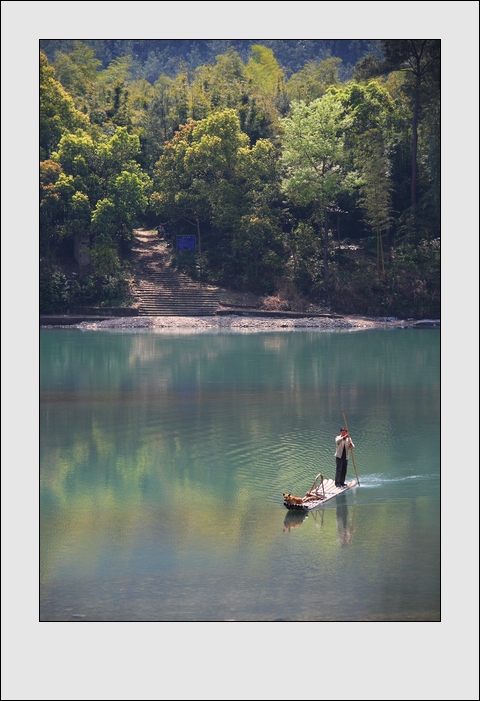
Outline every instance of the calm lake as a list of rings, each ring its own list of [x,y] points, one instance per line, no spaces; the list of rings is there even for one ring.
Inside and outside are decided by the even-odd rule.
[[[40,340],[40,621],[440,621],[440,331],[436,329],[255,332],[84,331],[77,329],[41,329]],[[349,460],[347,479],[353,479],[357,468],[360,485],[315,511],[299,514],[284,509],[282,492],[304,495],[318,473],[333,478],[335,467],[335,437],[343,424],[343,410],[355,445],[354,460]]]

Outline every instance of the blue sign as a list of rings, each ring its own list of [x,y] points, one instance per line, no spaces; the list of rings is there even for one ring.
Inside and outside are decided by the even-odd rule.
[[[177,236],[177,250],[196,250],[196,235],[187,235],[185,236]]]

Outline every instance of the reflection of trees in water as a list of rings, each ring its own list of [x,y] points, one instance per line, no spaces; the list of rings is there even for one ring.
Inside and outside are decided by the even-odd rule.
[[[181,338],[162,334],[85,332],[67,331],[41,331],[41,434],[43,439],[53,425],[57,436],[69,436],[75,456],[82,455],[81,462],[87,466],[96,464],[96,454],[111,454],[114,465],[118,448],[129,454],[128,475],[136,468],[151,480],[158,480],[158,465],[170,464],[180,452],[191,453],[192,435],[210,436],[215,442],[213,449],[219,455],[230,447],[232,430],[245,447],[245,455],[267,436],[287,436],[282,445],[282,457],[293,455],[301,461],[311,461],[312,450],[320,450],[329,471],[327,476],[333,476],[334,462],[330,457],[331,435],[317,436],[315,445],[297,440],[295,426],[286,433],[286,422],[293,407],[306,437],[313,431],[309,408],[320,401],[322,389],[332,376],[335,383],[343,354],[335,351],[340,336],[329,334],[313,341],[304,334],[221,336],[192,334]],[[363,435],[374,434],[391,444],[392,426],[398,426],[405,412],[404,404],[396,400],[399,385],[416,394],[409,413],[411,425],[418,424],[418,418],[431,413],[431,391],[417,393],[414,388],[437,377],[438,364],[431,362],[431,349],[419,338],[393,339],[380,330],[381,342],[372,343],[370,335],[355,337],[356,364],[361,362],[362,387],[379,387],[387,409],[381,426],[371,430],[369,419],[363,427]],[[395,372],[394,382],[384,372],[385,356],[394,358]],[[270,488],[272,472],[265,471],[265,478],[256,475],[258,487]],[[155,426],[146,446],[139,439],[146,426]],[[334,365],[319,365],[319,358],[327,351]],[[54,442],[53,449],[58,445],[60,460],[66,445]],[[291,479],[291,470],[286,470],[282,481]],[[366,439],[364,449],[366,458],[371,447]],[[360,402],[360,398],[352,395],[348,403]],[[44,465],[54,461],[45,455]],[[278,378],[289,378],[287,386]],[[328,414],[331,408],[327,403],[324,410]]]

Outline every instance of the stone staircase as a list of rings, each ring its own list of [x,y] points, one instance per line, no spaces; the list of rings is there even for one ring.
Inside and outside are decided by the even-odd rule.
[[[140,316],[214,316],[220,307],[217,288],[199,283],[193,280],[186,275],[178,272],[170,267],[166,245],[159,238],[155,231],[136,230],[135,235],[135,242],[132,248],[135,258],[135,274],[133,296]]]

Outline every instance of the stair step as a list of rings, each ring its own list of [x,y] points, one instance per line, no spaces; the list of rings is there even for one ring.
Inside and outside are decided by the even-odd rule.
[[[137,262],[141,267],[132,295],[136,301],[139,315],[150,316],[213,316],[220,307],[215,287],[204,285],[169,267],[166,257],[158,258],[158,240],[155,236],[151,236],[151,259],[145,260],[142,255],[149,255],[145,250],[145,245],[150,237],[146,237],[144,231],[137,251]]]

